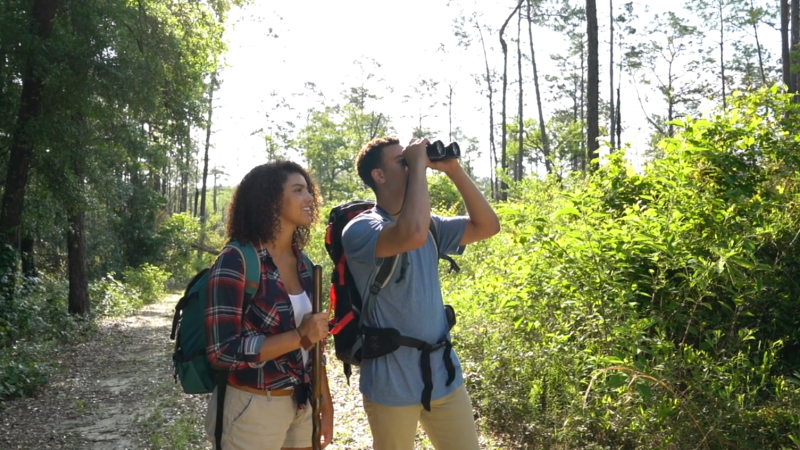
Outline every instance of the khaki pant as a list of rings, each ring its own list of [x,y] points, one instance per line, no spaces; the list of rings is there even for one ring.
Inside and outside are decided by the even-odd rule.
[[[431,403],[431,412],[426,411],[421,405],[400,407],[381,405],[372,402],[364,395],[363,402],[372,433],[374,450],[413,450],[418,421],[437,450],[478,450],[479,448],[470,399],[464,385],[462,385],[452,393]]]
[[[222,445],[223,450],[279,450],[283,448],[311,448],[312,424],[312,413],[310,404],[307,404],[305,409],[297,411],[294,399],[290,396],[275,397],[258,395],[246,392],[229,385],[226,390],[224,402]],[[215,390],[209,402],[205,425],[206,434],[209,440],[214,444],[214,432],[216,421],[217,396]]]

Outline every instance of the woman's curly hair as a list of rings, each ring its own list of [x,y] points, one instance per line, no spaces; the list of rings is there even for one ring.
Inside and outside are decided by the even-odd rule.
[[[314,199],[311,206],[312,225],[297,227],[293,237],[293,244],[302,250],[309,241],[311,228],[317,220],[321,201],[318,189],[308,172],[302,166],[290,161],[276,161],[255,167],[244,177],[234,193],[228,208],[228,217],[226,228],[228,238],[244,243],[273,242],[280,230],[280,218],[284,186],[290,174],[297,173],[303,176],[308,186],[308,190]]]

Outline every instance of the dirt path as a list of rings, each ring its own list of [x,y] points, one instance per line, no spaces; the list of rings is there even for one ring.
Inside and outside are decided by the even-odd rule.
[[[130,317],[106,321],[101,324],[96,338],[86,343],[62,349],[56,358],[60,369],[37,397],[8,402],[3,405],[2,416],[3,431],[0,435],[0,449],[73,449],[77,450],[144,449],[211,449],[203,436],[206,396],[185,396],[172,378],[170,329],[175,296],[149,306]],[[371,440],[358,389],[358,374],[354,374],[348,388],[338,361],[330,357],[329,373],[336,413],[335,438],[329,450],[362,450],[370,448]],[[417,441],[417,449],[433,449],[420,430]]]

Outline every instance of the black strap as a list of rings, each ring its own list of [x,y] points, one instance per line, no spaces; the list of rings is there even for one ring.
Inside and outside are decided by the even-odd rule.
[[[215,450],[222,450],[221,444],[223,423],[224,403],[227,384],[227,378],[229,371],[219,372],[217,379],[217,397],[216,420],[214,435],[215,441]]]
[[[228,378],[230,371],[220,371],[217,375],[217,401],[215,427],[214,432],[215,446],[215,450],[222,450],[221,443],[223,428],[224,403]],[[242,315],[242,324],[244,321],[246,312],[252,301],[252,296],[246,293],[243,298]]]
[[[455,367],[451,355],[452,347],[452,343],[448,340],[445,347],[443,354],[443,358],[444,362],[448,375],[446,386],[449,386],[455,379]]]
[[[385,258],[370,289],[370,294],[377,297],[377,295],[385,284],[386,280],[390,278],[395,268],[394,262],[397,257],[397,255]]]
[[[430,356],[432,352],[444,347],[443,355],[443,359],[448,375],[446,385],[449,386],[455,379],[456,373],[454,364],[452,360],[452,343],[446,338],[433,345],[418,339],[405,336],[400,336],[399,345],[415,348],[421,351],[420,361],[423,383],[424,385],[421,397],[421,402],[426,411],[431,411],[430,403],[432,394],[433,383]]]
[[[384,259],[381,266],[375,278],[365,299],[363,300],[359,317],[359,328],[364,327],[364,321],[367,316],[371,316],[378,294],[392,276],[397,265],[398,255],[395,255]]]
[[[430,349],[424,349],[421,353],[421,357],[420,361],[422,372],[422,377],[424,385],[421,398],[421,402],[426,411],[430,412],[431,408],[430,404],[432,393],[433,384],[430,357]]]
[[[346,377],[347,383],[349,387],[350,385],[350,379],[352,372],[352,368],[351,364],[347,363],[343,363],[343,371]]]
[[[432,217],[430,221],[429,229],[434,239],[435,246],[437,253],[438,258],[448,261],[450,265],[449,273],[456,273],[460,272],[460,268],[453,258],[446,254],[441,254],[439,247],[438,231],[435,220]]]

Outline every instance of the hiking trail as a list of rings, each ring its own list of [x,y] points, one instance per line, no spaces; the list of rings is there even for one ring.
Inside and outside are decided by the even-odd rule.
[[[81,450],[154,449],[210,449],[211,445],[204,439],[204,423],[207,395],[185,395],[173,380],[171,357],[174,343],[169,339],[172,317],[178,296],[171,295],[127,317],[103,320],[99,323],[96,336],[84,343],[59,348],[55,354],[58,369],[35,397],[8,401],[2,403],[2,421],[4,433],[0,433],[0,449],[59,449]],[[365,450],[371,447],[371,437],[358,390],[358,370],[354,371],[349,387],[342,373],[341,363],[329,354],[328,372],[335,410],[335,427],[334,440],[327,450]],[[418,430],[416,449],[433,449],[423,432]]]

